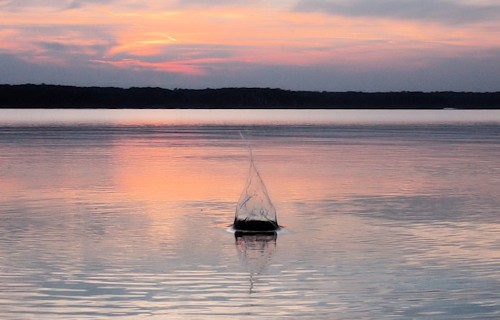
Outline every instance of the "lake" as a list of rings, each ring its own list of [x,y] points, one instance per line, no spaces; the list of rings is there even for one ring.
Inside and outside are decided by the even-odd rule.
[[[0,110],[0,319],[444,319],[499,319],[500,313],[500,111],[445,111],[259,110]],[[237,237],[227,229],[234,219],[236,204],[245,185],[250,164],[247,143],[241,139],[240,132],[251,145],[254,160],[284,228],[276,234]]]

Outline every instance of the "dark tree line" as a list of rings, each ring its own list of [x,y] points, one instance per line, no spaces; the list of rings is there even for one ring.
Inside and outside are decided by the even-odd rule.
[[[166,108],[278,108],[291,109],[295,108],[306,109],[310,108],[333,109],[435,109],[447,108],[468,109],[495,109],[500,108],[500,92],[488,92],[484,93],[472,92],[378,92],[374,93],[358,92],[336,92],[292,91],[279,89],[261,88],[184,89],[169,89],[146,87],[121,88],[105,87],[83,87],[48,85],[0,85],[0,107],[5,108]]]

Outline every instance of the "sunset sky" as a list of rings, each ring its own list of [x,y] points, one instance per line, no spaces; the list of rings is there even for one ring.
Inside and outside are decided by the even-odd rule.
[[[289,89],[344,91],[388,91],[411,90],[500,91],[500,2],[496,0],[280,0],[273,1],[203,0],[0,0],[0,84],[44,83],[89,86],[155,86],[169,88],[269,87]]]

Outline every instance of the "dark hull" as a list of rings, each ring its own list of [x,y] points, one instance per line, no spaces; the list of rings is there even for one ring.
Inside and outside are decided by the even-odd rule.
[[[234,229],[238,231],[247,232],[272,232],[276,231],[280,229],[279,225],[275,222],[271,221],[266,221],[244,220],[239,220],[235,219],[233,226]]]

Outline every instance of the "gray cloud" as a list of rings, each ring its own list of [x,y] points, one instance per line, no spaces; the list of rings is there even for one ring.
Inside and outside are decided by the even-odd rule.
[[[404,19],[430,21],[439,22],[449,24],[459,24],[476,22],[480,21],[500,19],[500,5],[476,5],[461,3],[457,1],[435,0],[381,0],[377,1],[369,0],[300,0],[295,7],[295,11],[308,12],[324,12],[328,14],[359,17],[375,17],[397,19]]]
[[[99,44],[91,45],[78,45],[62,43],[60,42],[43,41],[36,44],[38,47],[54,54],[69,53],[69,54],[85,52],[93,52],[98,55],[101,55],[108,51],[111,45],[103,45]]]
[[[19,26],[14,29],[8,25],[3,25],[0,21],[0,28],[10,29],[14,30],[17,35],[14,40],[22,43],[25,39],[29,41],[32,39],[44,39],[34,44],[47,48],[56,50],[58,45],[60,50],[64,46],[73,46],[71,42],[75,42],[75,44],[82,39],[87,39],[86,43],[91,42],[95,44],[106,45],[109,49],[116,44],[114,33],[114,30],[119,28],[119,26],[98,25],[98,24],[90,26],[74,24],[74,25],[69,24],[63,25],[23,25]],[[50,44],[53,44],[53,48],[50,48]]]
[[[223,7],[230,7],[241,6],[254,7],[263,3],[268,3],[263,0],[254,0],[250,2],[243,0],[176,0],[167,3],[162,7],[171,9],[176,8],[181,8],[179,9],[188,8],[193,8]]]
[[[11,11],[19,11],[36,8],[36,9],[61,10],[77,9],[88,6],[92,4],[109,4],[113,3],[120,7],[133,8],[166,9],[170,9],[190,7],[217,7],[237,5],[249,5],[248,1],[240,0],[178,0],[156,1],[150,1],[146,0],[142,1],[137,0],[124,2],[119,0],[0,0],[0,10]],[[254,0],[250,5],[254,5],[263,2],[263,0]]]
[[[118,1],[116,0],[9,0],[5,1],[0,1],[0,8],[4,10],[13,11],[18,11],[29,8],[49,8],[55,10],[62,10],[79,8],[89,4],[106,4]]]
[[[213,65],[209,63],[205,66],[208,73],[194,76],[171,72],[148,69],[135,69],[117,68],[111,65],[94,63],[86,61],[85,57],[76,55],[69,66],[30,63],[13,55],[0,54],[0,83],[18,84],[23,83],[46,83],[91,86],[117,86],[121,87],[140,86],[157,86],[169,88],[181,87],[192,88],[253,86],[258,87],[278,87],[286,89],[303,90],[352,91],[399,91],[403,90],[436,91],[498,91],[500,80],[500,48],[484,52],[476,57],[465,55],[451,59],[446,57],[427,58],[427,63],[419,68],[402,65],[397,68],[361,68],[355,64],[326,64],[319,66],[268,65],[230,61]],[[213,66],[215,71],[210,71]]]
[[[111,3],[116,1],[114,0],[71,0],[73,1],[69,1],[66,8],[71,9],[81,8],[82,7],[88,4],[94,4],[92,3],[102,4],[106,4]]]

